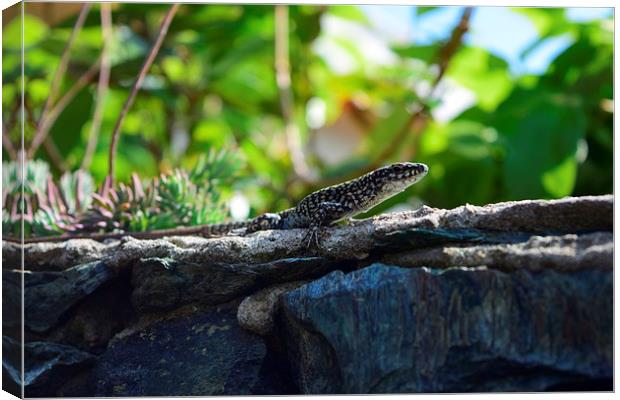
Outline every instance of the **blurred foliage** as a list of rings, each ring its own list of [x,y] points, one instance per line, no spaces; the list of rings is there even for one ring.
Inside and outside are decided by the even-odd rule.
[[[428,45],[393,43],[394,63],[379,63],[363,54],[364,42],[325,30],[326,18],[365,29],[373,29],[365,13],[355,6],[290,6],[289,11],[290,60],[295,122],[299,128],[308,164],[319,172],[319,182],[304,182],[294,175],[286,138],[274,68],[274,6],[208,5],[182,5],[174,19],[157,58],[122,127],[117,164],[117,180],[133,183],[119,188],[111,204],[95,199],[93,206],[110,212],[123,229],[142,229],[214,221],[224,217],[221,207],[203,213],[205,205],[218,203],[235,191],[246,194],[253,214],[286,208],[324,182],[350,176],[378,157],[405,126],[436,77],[438,55],[448,36]],[[572,42],[541,75],[514,75],[506,61],[489,50],[462,44],[450,61],[441,85],[465,87],[474,97],[473,105],[449,120],[432,118],[418,134],[409,134],[381,163],[410,160],[428,163],[431,173],[418,185],[374,210],[378,212],[398,204],[413,206],[421,201],[439,208],[529,198],[547,198],[612,192],[613,24],[611,18],[580,23],[567,20],[565,8],[514,9],[531,20],[540,35],[524,52],[523,58],[554,37],[567,34]],[[101,186],[106,176],[111,131],[168,7],[164,5],[134,3],[114,5],[110,90],[106,97],[101,133],[88,175],[94,179],[87,187]],[[27,14],[25,33],[25,90],[27,112],[35,122],[43,106],[63,48],[71,32],[75,16],[55,26]],[[96,79],[69,103],[49,133],[71,172],[78,169],[84,156],[96,97]],[[309,104],[318,101],[325,106],[325,125],[330,126],[354,112],[361,115],[361,140],[350,156],[334,164],[326,162],[313,144],[323,127],[308,127]],[[15,121],[20,85],[20,22],[16,18],[3,29],[3,121]],[[71,51],[70,66],[62,84],[63,94],[99,56],[102,44],[98,5],[94,4]],[[227,174],[231,166],[224,163],[213,177],[209,168],[189,171],[202,154],[223,148],[237,153],[247,161],[236,178],[211,187],[202,184]],[[338,72],[318,49],[327,44],[340,50],[340,57],[352,60],[353,69]],[[191,217],[178,219],[175,212],[154,222],[156,212],[148,193],[160,195],[163,208],[181,207]],[[451,90],[440,90],[427,102],[433,116],[449,98]],[[144,189],[145,198],[137,199],[134,172],[147,179],[166,173]],[[63,174],[42,145],[35,157],[51,164],[51,175],[57,179]],[[63,193],[75,185],[76,175],[66,175],[60,186]],[[8,126],[12,142],[19,143],[19,123]],[[437,7],[419,7],[415,19],[436,12]],[[35,130],[32,123],[25,126],[25,143],[31,142]],[[68,210],[78,207],[75,200],[65,199]],[[204,203],[193,201],[204,195]]]

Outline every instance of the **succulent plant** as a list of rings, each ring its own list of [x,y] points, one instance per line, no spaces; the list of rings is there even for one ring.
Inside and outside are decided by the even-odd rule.
[[[67,233],[104,232],[134,232],[206,224],[223,220],[228,213],[221,196],[222,186],[229,183],[241,166],[240,160],[233,154],[224,152],[212,152],[199,157],[195,166],[189,171],[177,169],[144,182],[134,173],[129,183],[120,183],[113,188],[107,178],[96,192],[93,179],[87,172],[79,170],[72,173],[66,173],[61,177],[59,186],[53,182],[48,166],[42,161],[27,162],[25,178],[22,186],[20,170],[15,162],[3,163],[3,235],[19,236],[22,218],[24,220],[25,236],[46,236]]]
[[[60,179],[60,188],[53,182],[48,166],[44,161],[27,161],[24,166],[25,179],[21,179],[22,174],[18,162],[3,163],[3,234],[8,234],[19,237],[23,219],[25,236],[35,235],[40,236],[46,236],[55,234],[77,232],[81,230],[77,214],[86,210],[90,202],[93,183],[92,176],[80,170],[73,173],[65,173]]]

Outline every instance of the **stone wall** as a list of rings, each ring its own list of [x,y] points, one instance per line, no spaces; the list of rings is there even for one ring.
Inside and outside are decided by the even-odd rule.
[[[82,239],[56,243],[27,244],[24,248],[25,379],[27,396],[123,396],[326,393],[381,393],[578,390],[611,390],[613,357],[613,196],[594,196],[547,201],[535,200],[442,210],[425,207],[415,211],[389,214],[324,230],[319,244],[308,247],[303,230],[257,232],[245,237],[228,236],[220,238],[174,237],[157,240],[122,239],[103,243]],[[3,388],[19,394],[21,246],[3,241]]]

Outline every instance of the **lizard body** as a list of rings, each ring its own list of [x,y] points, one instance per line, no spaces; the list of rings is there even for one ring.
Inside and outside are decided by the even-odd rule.
[[[147,239],[177,235],[200,235],[206,237],[221,236],[234,231],[244,229],[246,234],[262,230],[281,229],[310,228],[310,238],[318,239],[317,230],[322,227],[330,225],[340,220],[351,217],[366,211],[387,199],[401,192],[424,177],[428,172],[428,167],[420,163],[401,162],[389,165],[370,172],[358,178],[313,192],[301,200],[295,207],[276,213],[266,213],[249,220],[199,226],[177,228],[145,232],[107,233],[99,233],[83,235],[66,235],[25,239],[24,243],[66,240],[73,238],[88,238],[96,240],[117,239],[127,236],[131,236],[138,239]]]
[[[393,164],[370,172],[358,178],[313,192],[301,200],[296,207],[285,210],[276,214],[267,213],[250,220],[247,227],[248,231],[275,229],[310,228],[325,226],[343,219],[357,215],[368,210],[387,199],[399,193],[420,180],[428,173],[428,167],[420,163],[410,163],[406,162]]]

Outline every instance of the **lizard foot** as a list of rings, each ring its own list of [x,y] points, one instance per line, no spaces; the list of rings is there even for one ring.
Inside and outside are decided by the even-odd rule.
[[[306,243],[304,247],[308,248],[312,247],[313,243],[316,248],[319,248],[321,239],[324,235],[324,231],[322,227],[309,227],[308,231],[302,240]]]
[[[311,226],[303,237],[302,241],[306,243],[306,248],[314,247],[319,248],[321,244],[321,242],[325,236],[326,232],[325,231],[325,227],[321,226]]]

